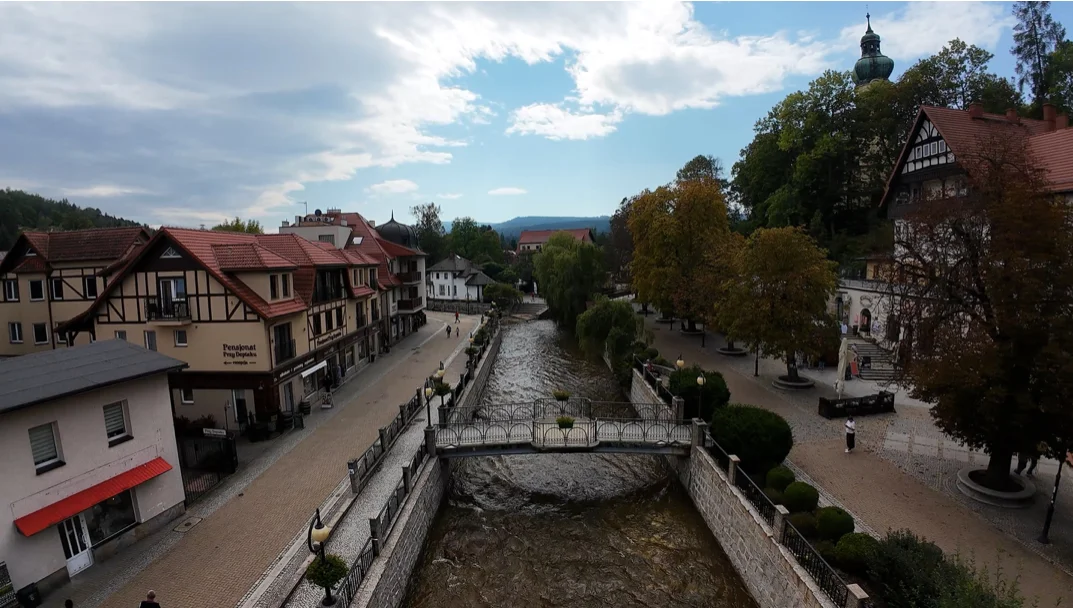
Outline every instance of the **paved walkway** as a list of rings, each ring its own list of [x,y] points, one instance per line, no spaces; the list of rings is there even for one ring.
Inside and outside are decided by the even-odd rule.
[[[336,393],[336,408],[307,418],[307,427],[278,439],[279,448],[268,451],[187,512],[197,524],[182,533],[168,529],[136,543],[117,556],[86,571],[67,588],[47,598],[45,608],[58,608],[70,596],[79,608],[127,608],[138,605],[148,589],[154,589],[163,605],[172,608],[234,607],[293,538],[295,531],[336,487],[346,472],[346,460],[360,455],[367,448],[379,428],[398,413],[398,405],[407,401],[430,373],[468,337],[464,323],[459,338],[443,336],[447,315],[428,314],[430,323],[395,346]]]
[[[930,425],[933,435],[941,436],[930,423],[925,404],[907,402],[902,394],[895,399],[898,413],[857,419],[858,449],[853,455],[844,454],[843,420],[827,420],[816,414],[818,396],[834,397],[833,376],[817,378],[817,388],[787,393],[770,386],[775,376],[785,373],[785,366],[776,361],[761,359],[760,378],[753,378],[754,357],[732,358],[717,354],[714,349],[723,345],[722,338],[709,336],[703,349],[698,336],[686,336],[666,325],[654,322],[655,315],[648,315],[645,325],[655,336],[655,345],[668,358],[681,354],[686,362],[722,372],[731,392],[731,401],[752,404],[777,412],[789,421],[794,431],[795,444],[789,460],[823,489],[831,499],[851,512],[869,529],[882,533],[889,529],[907,528],[931,540],[947,551],[973,555],[979,564],[988,566],[993,573],[998,565],[1007,576],[1021,576],[1021,590],[1030,597],[1038,596],[1042,606],[1052,606],[1063,597],[1063,605],[1073,597],[1073,578],[1062,569],[992,523],[980,517],[947,492],[902,469],[882,455],[900,446],[886,447],[889,429],[903,424]],[[1039,525],[1043,521],[1031,511],[1006,511],[1001,515]],[[856,379],[848,384],[847,394],[874,392],[874,387]],[[1056,514],[1055,525],[1073,528],[1073,516],[1063,521]],[[1037,477],[1040,483],[1054,483],[1044,468]],[[937,441],[931,450],[942,450],[943,442]]]

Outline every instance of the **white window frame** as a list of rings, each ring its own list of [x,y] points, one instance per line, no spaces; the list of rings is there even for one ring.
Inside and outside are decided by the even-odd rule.
[[[47,323],[35,323],[32,325],[32,329],[34,336],[34,345],[49,344],[49,331]],[[43,340],[39,341],[38,342],[36,329],[39,326],[43,327],[45,332],[45,336]]]
[[[57,301],[61,301],[64,299],[63,292],[63,282],[62,278],[51,278],[49,282],[49,287],[52,300]]]
[[[102,409],[105,421],[105,433],[109,446],[112,447],[132,438],[132,434],[127,403],[125,400],[104,405]],[[108,409],[119,406],[123,425],[121,432],[110,436],[107,425],[108,415]]]
[[[290,281],[290,273],[284,273],[280,275],[280,284],[282,297],[287,298],[291,296]]]
[[[279,286],[279,275],[275,274],[269,274],[269,292],[270,300],[275,300],[279,299],[279,293],[280,295]]]
[[[83,276],[83,297],[86,299],[96,299],[99,292],[98,291],[96,276]],[[89,294],[90,286],[92,286],[93,295]]]
[[[7,302],[19,302],[19,297],[18,283],[17,279],[4,279],[4,300]]]
[[[173,334],[174,338],[174,343],[176,347],[188,347],[188,335],[186,330],[174,330]],[[180,333],[183,337],[183,339],[180,343]]]
[[[114,338],[126,341],[127,339],[127,334],[126,330],[115,330],[114,334]]]
[[[45,298],[45,292],[44,281],[40,279],[34,280],[28,280],[29,292],[29,298],[31,302],[39,301],[43,301]],[[40,292],[40,297],[35,298],[33,297],[34,285],[37,284],[39,288]]]
[[[21,322],[9,322],[8,325],[10,343],[15,344],[22,344],[24,341]]]
[[[193,404],[194,400],[193,389],[189,388],[179,388],[180,394],[180,399],[181,403],[186,404]],[[189,399],[186,397],[189,396]]]
[[[31,457],[35,459],[34,466],[38,475],[64,464],[62,451],[58,435],[56,422],[53,421],[45,424],[36,426],[28,429],[28,436],[30,437],[31,453]],[[32,444],[32,431],[47,428],[51,434],[55,456],[50,459],[37,462],[33,455]]]
[[[146,350],[150,350],[155,352],[159,349],[159,344],[156,338],[156,332],[152,330],[144,330],[143,333],[143,345]],[[149,341],[149,337],[151,334],[153,337],[153,344],[158,348],[150,348]]]

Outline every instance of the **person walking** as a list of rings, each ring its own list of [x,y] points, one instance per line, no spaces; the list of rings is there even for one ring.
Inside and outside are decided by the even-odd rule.
[[[451,329],[448,325],[446,328],[446,334],[449,339],[451,336]]]
[[[459,331],[459,327],[456,326],[455,331],[455,337],[457,337],[460,335]]]
[[[853,417],[850,415],[845,423],[846,437],[846,448],[845,453],[850,453],[855,447],[855,422]]]
[[[155,591],[150,590],[147,594],[146,600],[141,601],[140,608],[161,608],[160,604],[156,600],[156,596]]]
[[[455,321],[457,325],[459,322],[459,313],[457,310],[455,313]]]

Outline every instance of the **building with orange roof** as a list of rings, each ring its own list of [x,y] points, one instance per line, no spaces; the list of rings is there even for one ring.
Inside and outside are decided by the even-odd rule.
[[[967,110],[921,106],[901,152],[891,171],[881,203],[897,228],[905,215],[921,204],[941,204],[942,200],[966,196],[968,187],[967,171],[958,159],[970,157],[994,138],[1022,140],[1033,161],[1042,169],[1050,191],[1073,202],[1073,132],[1067,115],[1059,115],[1052,104],[1043,104],[1043,120],[1020,117],[1012,108],[1004,114],[985,113],[981,104],[971,104]],[[889,286],[883,279],[885,266],[891,260],[889,255],[868,257],[864,277],[842,280],[834,303],[838,316],[851,330],[891,346],[898,340],[900,331],[896,324],[887,324]]]
[[[591,228],[580,228],[578,229],[534,230],[523,230],[518,239],[518,252],[535,252],[540,251],[544,244],[554,235],[561,232],[564,232],[572,236],[577,240],[590,243],[594,242],[594,236]]]
[[[25,231],[18,236],[9,253],[0,260],[0,318],[5,334],[0,340],[0,357],[23,355],[63,347],[62,337],[54,331],[59,324],[83,312],[96,298],[104,283],[98,273],[120,260],[150,239],[150,232],[142,227],[121,227],[49,232]],[[81,343],[88,343],[88,337],[83,337]]]
[[[359,254],[351,254],[289,234],[254,234],[164,227],[142,246],[101,271],[103,287],[88,309],[59,326],[58,331],[72,341],[124,339],[190,364],[187,368],[170,376],[176,415],[192,419],[212,414],[221,426],[233,430],[246,426],[254,416],[268,418],[280,412],[292,412],[303,399],[316,400],[327,381],[335,384],[373,358],[377,352],[379,329],[373,318],[375,261]]]
[[[380,330],[386,345],[393,344],[425,323],[425,310],[424,285],[426,254],[420,250],[414,228],[395,222],[393,215],[390,221],[379,227],[356,212],[343,212],[339,209],[329,209],[322,213],[319,209],[305,216],[296,216],[294,223],[285,220],[279,229],[280,234],[294,234],[324,246],[331,245],[348,255],[357,254],[375,262],[377,267],[373,273],[377,295],[374,317],[380,324]]]

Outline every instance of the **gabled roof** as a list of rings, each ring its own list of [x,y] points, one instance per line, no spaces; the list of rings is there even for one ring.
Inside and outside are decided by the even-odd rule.
[[[106,340],[84,345],[35,353],[13,358],[0,360],[0,413],[19,409],[150,375],[175,371],[187,367],[186,363],[140,347],[124,340]]]
[[[18,246],[18,241],[23,240],[37,255],[44,263],[41,267],[42,271],[51,263],[86,261],[103,261],[110,262],[125,256],[139,241],[146,242],[150,237],[149,232],[143,227],[97,228],[66,231],[43,232],[39,231],[25,231],[20,234],[12,251],[21,250]],[[20,256],[6,256],[0,263],[0,272],[7,272]]]
[[[465,273],[476,269],[476,267],[471,261],[456,254],[451,255],[437,263],[431,267],[426,269],[426,272],[434,271],[445,272],[461,272]]]
[[[256,243],[242,243],[232,244],[212,244],[212,251],[221,269],[228,272],[251,271],[274,269],[297,269],[297,264],[278,255]]]
[[[427,255],[423,252],[400,245],[381,237],[377,237],[379,246],[391,257],[414,257],[419,256],[423,257]]]
[[[566,232],[578,240],[592,242],[592,228],[580,228],[578,229],[533,230],[523,230],[520,235],[518,240],[519,246],[523,244],[541,244],[546,243],[551,236],[560,232]]]
[[[468,276],[465,284],[471,286],[482,286],[492,284],[496,282],[479,270],[477,270]]]
[[[401,281],[391,272],[388,263],[392,256],[385,249],[383,245],[389,242],[382,239],[361,215],[357,213],[342,213],[339,217],[347,222],[352,231],[345,248],[355,250],[378,262],[377,272],[378,283],[382,290],[386,290],[403,285]],[[355,237],[360,237],[360,243],[354,243]],[[405,255],[416,255],[411,253]]]
[[[1044,171],[1053,191],[1058,192],[1068,192],[1073,191],[1073,128],[1066,128],[1052,132],[1032,136],[1029,140],[1029,150],[1033,157]]]

